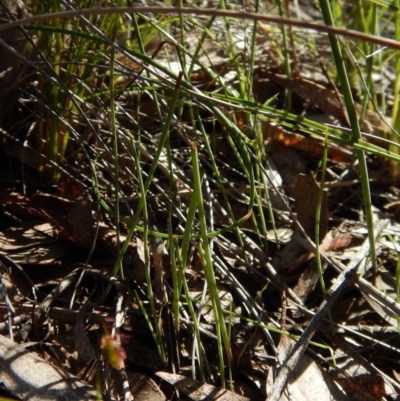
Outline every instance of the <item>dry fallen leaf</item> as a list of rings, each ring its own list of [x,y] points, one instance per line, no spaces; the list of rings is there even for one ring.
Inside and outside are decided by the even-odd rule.
[[[300,224],[308,236],[315,241],[315,235],[316,213],[320,188],[312,174],[299,174],[298,179],[293,194],[295,201],[295,210],[297,214],[297,219]],[[282,268],[286,268],[292,271],[313,257],[311,252],[306,251],[297,237],[301,235],[297,229],[289,242],[276,256],[273,261],[273,265],[277,271]],[[325,237],[328,229],[328,216],[327,195],[324,190],[322,198],[320,217],[319,237],[321,242]]]
[[[213,401],[211,400],[220,401],[249,401],[250,399],[234,393],[228,390],[224,389],[208,384],[204,384],[181,375],[173,374],[165,372],[157,372],[156,375],[174,386],[179,391],[187,396],[194,401]]]
[[[365,374],[353,377],[336,379],[336,380],[349,396],[355,401],[381,401],[386,394],[385,385],[384,379],[380,376],[376,374]]]
[[[142,374],[135,372],[128,372],[128,379],[130,386],[131,393],[134,395],[134,401],[165,401],[166,399],[164,395],[154,381],[148,377]]]
[[[333,400],[340,401],[349,401],[348,397],[342,393],[328,374],[321,370],[315,362],[307,355],[303,355],[300,359],[299,363],[289,377],[287,387],[287,391],[282,394],[280,401],[296,400],[297,401],[329,401]],[[280,356],[283,360],[289,355],[296,341],[282,335],[278,348]],[[271,368],[268,375],[268,393],[273,383],[273,373]]]
[[[83,362],[88,362],[96,358],[96,354],[89,340],[84,323],[82,316],[78,315],[76,322],[74,326],[74,340],[75,348],[78,354],[78,359]]]
[[[293,290],[298,297],[304,301],[306,300],[308,295],[313,291],[319,279],[319,275],[318,268],[316,264],[316,261],[312,261],[301,274],[296,285]],[[330,251],[345,247],[349,245],[351,241],[351,237],[350,233],[341,233],[337,230],[333,230],[328,232],[320,246],[320,250],[326,253]],[[327,264],[323,262],[323,270],[325,270]],[[308,257],[312,258],[314,256],[311,252]]]
[[[66,220],[68,228],[71,233],[71,240],[80,246],[86,248],[91,248],[94,238],[94,221],[92,215],[91,202],[83,195],[79,196],[70,208],[66,216]]]
[[[23,400],[36,401],[50,400],[55,401],[72,401],[97,400],[97,393],[93,387],[81,381],[77,378],[62,371],[45,361],[33,352],[29,352],[22,346],[9,340],[5,337],[0,335],[0,375],[3,386],[12,394]]]
[[[54,231],[52,225],[48,223],[40,223],[36,220],[25,222],[23,227],[13,227],[0,232],[0,251],[6,254],[16,263],[25,264],[49,264],[62,257],[67,251],[69,247],[67,243],[54,238]]]
[[[299,77],[288,77],[284,75],[270,73],[267,76],[271,81],[295,93],[304,99],[310,101],[322,110],[339,120],[344,126],[348,126],[348,119],[346,110],[344,104],[343,96],[330,89],[309,80]],[[385,132],[386,127],[381,118],[377,113],[367,110],[361,129],[365,132],[372,132],[381,135]],[[355,104],[356,109],[359,113],[362,108],[359,104]]]
[[[283,146],[316,155],[322,157],[325,149],[325,145],[323,141],[318,139],[291,132],[283,128],[278,125],[274,125],[267,121],[262,121],[262,130],[264,139],[272,143],[279,144]],[[343,146],[330,142],[327,149],[329,159],[338,162],[348,163],[352,161],[354,157],[352,151]]]
[[[299,174],[293,195],[295,199],[295,210],[297,214],[297,219],[304,229],[308,236],[314,239],[315,234],[316,214],[320,190],[320,187],[312,174]],[[327,195],[324,189],[322,199],[320,217],[320,240],[321,242],[327,233],[328,225],[328,216]]]

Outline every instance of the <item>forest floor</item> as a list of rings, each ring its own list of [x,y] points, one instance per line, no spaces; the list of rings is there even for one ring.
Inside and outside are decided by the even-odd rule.
[[[202,14],[201,6],[196,15],[169,26],[169,36],[156,35],[146,43],[145,53],[128,53],[121,47],[127,39],[124,33],[110,45],[99,29],[96,33],[108,50],[88,61],[89,48],[77,58],[65,44],[78,46],[80,35],[64,41],[59,60],[46,64],[43,57],[43,42],[32,22],[25,24],[31,44],[21,30],[1,30],[0,111],[0,311],[0,399],[95,399],[256,401],[261,400],[334,400],[375,401],[400,399],[400,220],[399,179],[385,155],[385,128],[391,121],[377,110],[367,110],[362,121],[364,159],[368,174],[367,184],[360,177],[360,148],[354,143],[340,87],[333,83],[330,45],[326,32],[294,27],[287,28],[290,74],[285,63],[281,25],[249,19],[231,20],[232,32],[223,17]],[[320,11],[310,1],[288,6],[287,16],[323,25]],[[374,84],[380,97],[387,96],[388,112],[393,105],[394,68],[390,62]],[[142,24],[166,26],[170,24],[155,13],[138,21]],[[4,21],[30,17],[16,9],[11,17],[2,1]],[[192,54],[197,59],[194,69],[183,69]],[[248,64],[249,43],[255,43],[252,64]],[[358,112],[362,101],[353,87]],[[88,29],[102,21],[94,18],[87,23]],[[373,225],[367,223],[366,208],[370,211]],[[182,55],[174,41],[188,51]],[[63,90],[66,96],[51,104]],[[56,140],[48,133],[58,129]],[[229,48],[230,39],[235,47],[235,55]],[[369,187],[371,206],[364,189]],[[62,143],[54,156],[50,151]],[[214,18],[209,31],[203,29]],[[335,130],[335,141],[327,127]],[[269,16],[278,14],[272,6]]]

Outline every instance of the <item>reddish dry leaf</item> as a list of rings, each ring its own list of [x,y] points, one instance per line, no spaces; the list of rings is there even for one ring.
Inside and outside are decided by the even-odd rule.
[[[348,120],[347,113],[343,106],[344,104],[343,99],[338,97],[336,92],[306,79],[298,77],[289,77],[278,74],[270,74],[269,79],[287,89],[295,93],[302,98],[313,103],[328,114],[339,120],[343,125],[348,126]]]
[[[61,189],[60,192],[60,196],[61,198],[65,198],[70,200],[74,200],[81,196],[84,190],[84,189],[83,185],[75,181],[70,177],[66,176],[64,176],[61,180],[60,185]]]
[[[298,221],[308,236],[314,241],[315,236],[316,213],[320,188],[312,174],[299,174],[298,179],[293,194],[295,201],[295,209]],[[290,241],[276,256],[273,261],[273,264],[276,269],[287,268],[289,272],[294,270],[306,262],[314,257],[313,253],[308,251],[301,245],[300,232],[296,230]],[[350,234],[337,234],[333,232],[327,234],[328,226],[328,216],[327,195],[325,191],[323,193],[321,206],[319,231],[321,244],[320,249],[325,252],[345,247],[349,245],[351,238]]]
[[[87,333],[82,316],[78,315],[74,326],[73,335],[74,340],[75,348],[78,354],[78,359],[83,362],[88,362],[96,358],[96,354],[90,341],[88,337]]]
[[[336,380],[349,396],[355,401],[381,401],[386,394],[385,385],[384,379],[380,376],[376,374],[365,374],[354,377],[337,379]]]
[[[306,301],[308,296],[310,295],[315,288],[319,280],[319,272],[318,267],[315,261],[311,261],[306,268],[301,274],[296,284],[293,289],[294,293],[304,302]],[[325,262],[322,266],[322,270],[325,271],[327,266]]]
[[[253,367],[250,350],[248,344],[244,343],[231,343],[231,348],[233,363],[234,368],[238,371],[252,371]]]
[[[26,206],[26,198],[18,193],[14,192],[1,192],[0,195],[0,203],[3,207],[7,205],[14,204],[22,204]]]
[[[44,194],[37,191],[30,199],[24,198],[17,198],[19,209],[15,209],[11,202],[7,202],[3,207],[9,212],[19,215],[23,214],[38,217],[52,225],[52,230],[57,230],[57,234],[61,237],[73,242],[77,245],[86,248],[91,246],[93,239],[93,222],[91,212],[91,203],[83,197],[79,198],[74,202],[52,195]]]
[[[0,204],[3,210],[8,212],[11,216],[18,215],[22,215],[26,216],[32,215],[28,207],[28,199],[21,195],[13,192],[11,193],[6,193],[2,192],[0,195]]]
[[[234,393],[228,390],[224,389],[208,384],[204,384],[181,375],[173,374],[165,372],[157,372],[156,375],[174,386],[180,392],[184,394],[194,401],[213,401],[211,400],[220,401],[249,401],[250,399]]]
[[[316,209],[319,190],[319,186],[312,175],[299,175],[294,192],[295,202],[295,208],[299,222],[312,240],[314,240]],[[300,234],[297,230],[289,242],[273,260],[273,264],[276,269],[286,268],[290,273],[314,257],[313,253],[306,250],[301,244]],[[321,211],[320,238],[323,239],[320,248],[322,252],[327,252],[348,246],[351,240],[351,235],[348,233],[343,234],[333,231],[326,234],[328,226],[328,221],[327,200],[326,193],[324,193]],[[304,300],[315,287],[318,280],[318,271],[314,265],[311,265],[302,273],[294,290],[296,294]]]
[[[344,106],[343,96],[330,89],[311,81],[300,77],[288,77],[284,75],[269,73],[266,76],[273,82],[280,85],[284,88],[293,92],[304,99],[312,102],[323,111],[339,120],[341,124],[348,127],[349,125],[347,112]],[[373,132],[380,135],[385,132],[385,128],[381,118],[378,114],[368,110],[366,113],[362,128],[366,132]],[[359,113],[361,109],[360,104],[355,104],[356,109]]]
[[[92,206],[90,201],[83,196],[79,197],[76,200],[70,208],[66,216],[66,222],[68,227],[71,234],[71,240],[75,243],[84,248],[89,249],[92,245],[94,238],[94,223],[92,215]]]
[[[297,219],[309,237],[313,239],[315,235],[316,213],[320,191],[320,187],[312,174],[299,174],[293,195],[295,199],[295,210],[297,214]],[[322,197],[320,217],[320,240],[321,242],[327,233],[328,225],[328,216],[327,195],[324,189]]]
[[[321,245],[321,249],[325,252],[329,252],[330,251],[348,247],[350,245],[351,241],[351,234],[349,233],[339,233],[335,230],[328,232]]]
[[[322,157],[325,147],[324,141],[309,137],[308,137],[288,131],[279,126],[276,126],[267,121],[262,121],[262,128],[264,139],[278,144]],[[352,152],[344,147],[333,143],[328,143],[328,156],[330,160],[340,163],[348,163],[352,161],[354,157]]]
[[[32,214],[36,216],[42,217],[44,220],[53,224],[57,227],[60,225],[60,230],[62,231],[65,224],[64,217],[72,206],[73,202],[63,198],[56,196],[39,192],[37,192],[29,199],[27,199],[27,205]]]

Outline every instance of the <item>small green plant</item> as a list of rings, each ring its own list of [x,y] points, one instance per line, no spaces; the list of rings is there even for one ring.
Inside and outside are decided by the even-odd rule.
[[[387,60],[393,59],[396,72],[400,77],[400,65],[393,50],[380,54],[375,46],[365,41],[353,43],[333,34],[329,36],[336,85],[343,95],[351,133],[312,121],[292,110],[292,95],[286,90],[283,110],[274,107],[273,100],[259,104],[253,93],[258,60],[257,45],[258,24],[255,17],[240,21],[250,43],[239,51],[235,39],[235,16],[223,1],[205,17],[201,8],[185,14],[183,7],[160,8],[162,14],[150,14],[151,8],[128,7],[133,2],[113,1],[106,14],[76,15],[63,18],[58,15],[25,27],[29,33],[37,36],[36,103],[36,148],[53,163],[43,166],[44,176],[55,183],[60,179],[60,166],[67,163],[93,192],[116,236],[117,254],[112,274],[128,281],[131,273],[125,264],[129,249],[136,236],[144,244],[140,256],[144,266],[144,276],[138,290],[130,290],[149,327],[161,361],[165,364],[169,355],[160,321],[161,310],[168,307],[172,311],[174,330],[180,332],[182,316],[190,320],[193,345],[192,375],[205,382],[210,379],[206,353],[200,329],[201,309],[191,291],[187,270],[196,257],[213,314],[218,370],[222,385],[232,386],[232,316],[238,317],[264,330],[274,354],[278,353],[267,331],[288,334],[263,322],[262,298],[249,295],[221,261],[215,246],[258,274],[270,264],[268,230],[276,231],[276,211],[270,200],[271,183],[267,168],[269,161],[262,124],[266,122],[322,140],[325,146],[321,170],[320,205],[328,168],[328,146],[332,143],[349,147],[357,158],[372,262],[376,266],[374,231],[367,157],[371,154],[389,161],[390,175],[397,177],[400,158],[397,132],[400,127],[400,79],[395,80],[393,107],[384,102],[375,88],[373,78],[377,60],[381,68]],[[355,2],[347,14],[338,3],[320,0],[320,5],[326,25],[356,28],[369,33],[381,35],[377,3]],[[394,129],[390,135],[392,142],[388,148],[370,143],[363,136],[360,126],[370,105],[392,112]],[[153,255],[149,245],[153,237],[164,240],[171,260],[171,280],[161,297],[155,283]],[[294,72],[291,58],[295,51],[296,35],[285,25],[280,25],[283,48],[280,52],[283,72],[289,76]],[[232,305],[224,309],[219,291],[220,283],[225,280],[239,293],[245,312],[236,316]],[[31,0],[28,8],[32,15],[56,13],[63,7],[71,9],[68,2]],[[103,336],[103,354],[113,367],[122,364],[121,356],[109,336]],[[156,220],[149,205],[152,198],[159,199],[168,215],[167,222]],[[322,289],[326,293],[321,262],[320,237],[317,224],[315,231],[316,252]],[[210,41],[225,58],[218,66],[206,51]],[[290,17],[288,3],[278,2],[277,13],[282,17]],[[98,6],[97,2],[75,1],[74,8],[78,10]],[[189,31],[198,42],[190,49],[185,37]],[[400,41],[400,22],[394,20],[395,13],[387,20],[396,23],[396,38]],[[254,10],[259,16],[263,10],[261,2],[255,1]],[[354,107],[355,96],[362,99],[361,112]],[[215,32],[216,28],[225,35],[222,41]],[[233,256],[230,247],[234,243],[238,252]],[[195,83],[192,72],[203,78]],[[177,227],[172,227],[173,217],[179,220]],[[317,222],[322,212],[316,210]],[[319,49],[312,43],[314,54]],[[267,255],[258,259],[253,255]]]
[[[36,103],[37,110],[36,135],[36,148],[52,163],[43,163],[42,174],[52,181],[58,181],[60,177],[58,166],[62,165],[66,156],[71,134],[77,135],[83,122],[90,125],[87,115],[92,110],[101,114],[110,97],[106,82],[118,80],[118,74],[115,70],[111,77],[108,72],[110,45],[96,34],[97,30],[107,37],[116,37],[118,31],[118,39],[128,46],[137,46],[133,32],[124,19],[116,14],[116,19],[101,18],[95,15],[84,18],[55,18],[26,27],[29,33],[37,36],[36,45],[37,55],[37,87],[38,97]],[[60,12],[62,1],[41,1],[33,0],[29,5],[28,11],[33,15],[39,15]],[[94,7],[95,3],[84,1],[78,1],[73,5],[77,9]],[[151,26],[147,31],[144,23],[141,28],[148,42],[154,37]],[[125,1],[117,1],[115,6],[127,5]],[[90,27],[97,27],[94,31]]]

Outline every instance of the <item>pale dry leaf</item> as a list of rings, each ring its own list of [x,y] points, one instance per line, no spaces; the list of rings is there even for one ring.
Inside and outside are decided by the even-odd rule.
[[[219,298],[222,308],[226,310],[236,310],[231,290],[225,286],[219,283],[218,294]],[[210,296],[207,294],[202,304],[201,311],[202,316],[206,321],[208,323],[215,323],[214,313]],[[201,291],[190,291],[191,296],[195,299],[200,301],[202,300],[203,292]],[[238,323],[240,320],[240,318],[227,315],[225,318],[226,322],[234,323]]]
[[[293,234],[293,230],[291,228],[287,227],[281,227],[283,228],[278,228],[274,230],[272,229],[267,231],[267,237],[268,241],[275,242],[282,244],[288,243]]]
[[[43,401],[47,400],[58,401],[72,401],[97,400],[97,393],[93,387],[81,381],[77,378],[64,372],[45,361],[37,355],[32,352],[28,352],[24,347],[11,341],[5,337],[0,335],[0,373],[1,381],[5,387],[14,395],[23,400],[36,401]]]
[[[302,355],[296,368],[290,375],[286,389],[282,395],[279,401],[287,401],[291,400],[302,401],[350,401],[348,397],[342,393],[329,375],[320,369],[316,363],[306,355]],[[281,338],[278,348],[281,359],[285,360],[290,353],[296,342],[284,335]],[[273,370],[271,369],[268,374],[268,390],[273,386]]]
[[[181,375],[164,372],[157,372],[156,375],[174,386],[179,391],[194,401],[213,401],[211,400],[220,401],[250,401],[250,399],[237,394],[225,389],[208,384],[203,384],[198,381],[191,379]]]
[[[142,374],[135,372],[128,372],[128,380],[130,385],[130,389],[135,401],[165,401],[166,399],[164,395],[154,381],[148,377]]]
[[[51,243],[55,241],[52,234],[52,227],[49,223],[39,224],[35,221],[24,223],[24,227],[13,227],[0,232],[0,249],[5,252],[19,251],[29,247]]]
[[[12,259],[15,263],[26,264],[49,264],[62,257],[68,251],[68,244],[64,241],[53,238],[54,232],[53,226],[48,223],[44,223],[38,224],[36,220],[31,222],[25,223],[23,227],[13,227],[0,232],[0,251],[3,252]]]
[[[286,193],[282,190],[283,180],[277,165],[274,161],[272,157],[269,157],[266,166],[266,174],[271,184],[269,190],[269,196],[272,207],[277,210],[286,210],[286,205],[289,201]],[[267,146],[268,153],[269,152],[268,145]],[[276,233],[272,236],[275,237]]]
[[[391,310],[387,308],[379,302],[374,299],[370,296],[366,294],[363,293],[363,297],[368,303],[372,311],[373,310],[374,311],[391,326],[397,330],[399,326],[398,316]]]

